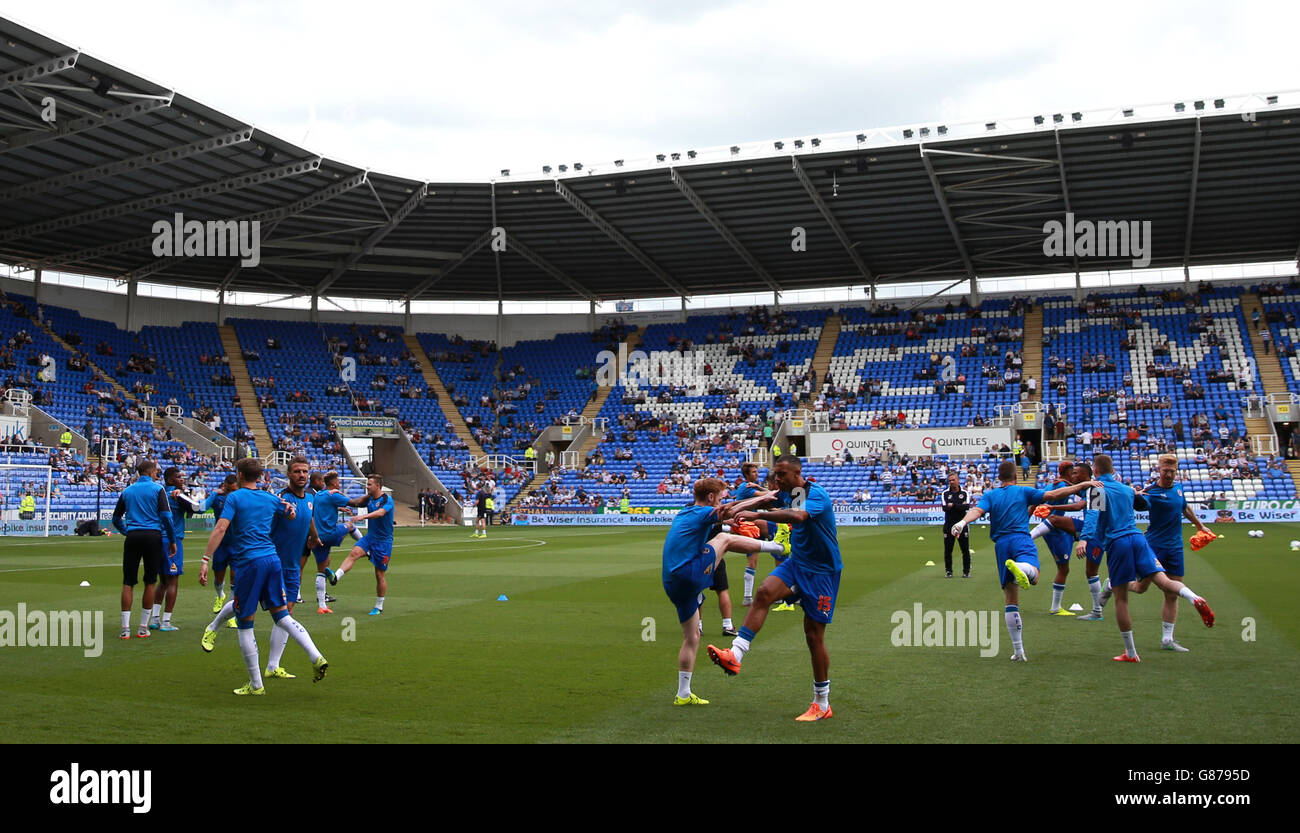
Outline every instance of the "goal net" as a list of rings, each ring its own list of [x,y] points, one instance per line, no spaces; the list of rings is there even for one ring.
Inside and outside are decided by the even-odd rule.
[[[50,532],[50,522],[55,519],[51,510],[52,501],[57,499],[66,504],[68,496],[64,494],[65,488],[62,484],[56,485],[53,480],[52,468],[48,465],[2,463],[0,467],[0,519],[4,536],[48,536]],[[76,509],[70,509],[61,513],[75,525]]]
[[[350,499],[358,498],[366,493],[367,479],[353,476],[345,476],[340,473],[339,486],[343,493]],[[273,492],[277,494],[289,486],[288,481],[284,476],[276,474],[271,477],[271,487]],[[364,521],[357,525],[358,529],[365,530],[368,526],[368,522]],[[362,508],[349,510],[353,513],[362,513],[366,511]],[[346,520],[341,513],[340,520]]]

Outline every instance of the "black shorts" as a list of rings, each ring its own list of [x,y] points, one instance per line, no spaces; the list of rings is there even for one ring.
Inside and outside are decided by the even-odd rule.
[[[144,567],[144,583],[148,585],[155,584],[162,568],[164,556],[162,535],[160,531],[146,530],[127,532],[123,546],[123,585],[134,587],[137,583],[141,563]]]
[[[725,559],[718,562],[713,574],[713,583],[710,588],[712,591],[720,593],[729,589],[729,584]]]

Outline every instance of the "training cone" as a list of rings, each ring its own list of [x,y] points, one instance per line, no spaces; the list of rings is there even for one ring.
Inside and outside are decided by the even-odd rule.
[[[923,541],[925,540],[923,536],[918,536],[917,540],[919,541]]]
[[[1081,611],[1084,609],[1077,603],[1075,603],[1070,606],[1069,611]]]
[[[935,562],[931,561],[926,561],[925,566],[929,567],[931,566],[935,566]]]
[[[508,597],[504,594],[502,594],[497,597],[496,601],[509,601]]]
[[[90,583],[88,581],[82,580],[84,581],[81,581],[79,586],[82,587],[89,587]]]

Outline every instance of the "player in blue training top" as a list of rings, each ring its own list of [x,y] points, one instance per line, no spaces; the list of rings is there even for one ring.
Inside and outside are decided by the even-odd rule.
[[[236,575],[233,603],[238,622],[240,647],[249,673],[249,683],[233,692],[238,695],[264,695],[258,651],[253,631],[254,619],[259,601],[271,612],[276,628],[284,630],[312,657],[315,682],[323,679],[329,664],[316,648],[306,630],[289,614],[281,560],[271,536],[273,523],[279,515],[294,521],[298,512],[293,504],[258,488],[264,472],[261,462],[254,458],[244,458],[237,463],[239,488],[227,496],[223,510],[210,539],[200,569],[200,585],[206,585],[212,555],[228,534],[232,537],[232,551]],[[205,631],[201,645],[209,653],[214,647],[216,634],[215,625],[224,617],[220,615]]]
[[[214,554],[212,564],[216,597],[212,609],[213,614],[219,613],[227,602],[226,587],[226,572],[229,566],[231,553],[229,540],[224,540]],[[220,518],[227,496],[238,488],[238,480],[237,475],[231,474],[226,476],[218,490],[209,495],[204,506],[205,511],[212,511],[216,520]],[[232,615],[228,620],[228,627],[237,627]],[[231,575],[231,585],[233,588],[233,569]]]
[[[727,483],[715,478],[702,478],[694,486],[694,503],[682,508],[674,519],[664,542],[661,577],[665,592],[676,608],[684,639],[678,655],[678,689],[674,705],[705,705],[709,702],[691,692],[691,681],[700,640],[700,606],[704,598],[704,591],[712,586],[714,573],[726,552],[746,552],[772,551],[781,548],[781,544],[728,533],[710,534],[716,525],[733,518],[737,512],[770,500],[774,494],[760,491],[744,501],[721,505],[728,492]]]
[[[1031,538],[1043,537],[1058,569],[1053,582],[1053,596],[1049,614],[1061,616],[1075,615],[1061,606],[1069,573],[1071,555],[1074,549],[1075,534],[1073,520],[1066,516],[1068,512],[1082,509],[1084,505],[1082,501],[1060,498],[1045,504],[1051,507],[1050,514],[1031,530]],[[1072,461],[1063,461],[1058,464],[1058,479],[1052,489],[1058,489],[1071,485],[1075,482],[1073,478],[1074,465]]]
[[[822,486],[803,478],[801,459],[791,454],[780,458],[773,468],[773,475],[780,490],[779,509],[762,514],[768,522],[791,524],[791,556],[779,565],[760,585],[740,632],[728,650],[720,650],[710,644],[707,649],[711,659],[730,675],[739,673],[744,656],[751,650],[752,641],[765,622],[769,607],[775,602],[795,594],[804,612],[804,632],[811,656],[814,686],[814,700],[808,709],[795,719],[802,723],[833,717],[829,702],[829,659],[825,641],[825,628],[832,620],[842,569],[835,518],[830,497]],[[748,510],[735,516],[741,521],[760,519],[757,513]]]
[[[1079,617],[1081,621],[1103,621],[1102,585],[1099,572],[1105,544],[1096,535],[1096,511],[1089,506],[1098,490],[1090,487],[1083,492],[1080,500],[1065,507],[1067,513],[1063,517],[1052,515],[1047,519],[1055,528],[1064,530],[1077,540],[1073,547],[1076,558],[1086,558],[1085,574],[1093,604],[1091,611]],[[1071,484],[1093,480],[1092,464],[1083,460],[1074,463],[1070,479]]]
[[[313,498],[314,523],[319,542],[312,550],[317,566],[315,585],[318,609],[317,614],[329,614],[334,613],[328,606],[326,587],[332,548],[339,546],[354,529],[353,522],[339,522],[339,511],[349,506],[350,500],[340,489],[339,475],[335,470],[324,474]],[[318,476],[313,474],[313,480]]]
[[[313,508],[314,496],[307,489],[310,473],[310,462],[301,455],[290,458],[288,466],[288,486],[278,494],[281,499],[293,506],[295,516],[277,515],[272,524],[271,537],[280,558],[289,613],[293,613],[301,582],[301,559],[304,552],[320,543],[315,529]],[[289,631],[277,628],[271,632],[269,653],[264,677],[290,679],[295,677],[279,665],[289,637]]]
[[[166,632],[178,631],[171,621],[178,594],[179,578],[183,573],[183,551],[186,518],[190,511],[190,505],[185,490],[185,476],[178,467],[168,467],[163,473],[163,480],[170,507],[174,540],[176,545],[174,553],[165,554],[160,575],[160,583],[155,598],[150,629]]]
[[[395,504],[391,496],[383,491],[383,477],[378,474],[370,474],[367,480],[367,493],[349,502],[348,506],[357,507],[366,506],[367,512],[351,517],[352,524],[369,521],[366,534],[358,541],[337,571],[325,569],[331,585],[336,585],[360,558],[368,557],[375,569],[377,593],[376,603],[368,615],[379,615],[383,613],[387,587],[386,576],[392,551],[395,508]]]
[[[1112,459],[1106,455],[1097,455],[1093,461],[1099,478],[1104,487],[1096,507],[1098,515],[1097,530],[1105,542],[1109,575],[1103,598],[1110,592],[1114,594],[1117,620],[1126,651],[1112,659],[1124,662],[1141,662],[1135,646],[1127,597],[1131,585],[1141,578],[1144,591],[1146,584],[1153,583],[1174,600],[1180,596],[1193,604],[1208,628],[1213,626],[1214,614],[1207,602],[1181,582],[1170,578],[1145,537],[1137,529],[1134,509],[1148,509],[1148,500],[1114,477]],[[1177,533],[1181,544],[1181,530]]]
[[[1156,483],[1137,493],[1146,499],[1149,509],[1149,525],[1145,535],[1158,561],[1164,566],[1166,575],[1172,580],[1181,581],[1184,575],[1184,545],[1182,531],[1182,518],[1187,518],[1199,531],[1212,535],[1212,531],[1198,518],[1187,502],[1182,486],[1176,482],[1178,473],[1178,457],[1173,454],[1163,454],[1158,458]],[[1178,594],[1165,590],[1162,611],[1162,649],[1177,652],[1188,652],[1173,638],[1178,608]],[[1130,592],[1143,594],[1152,582],[1149,578],[1129,584]]]
[[[1029,507],[1075,494],[1096,483],[1089,481],[1047,491],[1016,485],[1016,466],[1014,460],[1004,460],[998,467],[1000,487],[983,493],[979,500],[952,529],[953,537],[959,536],[969,523],[988,513],[990,520],[990,536],[994,542],[999,582],[1005,593],[1005,624],[1013,644],[1012,661],[1028,661],[1023,646],[1023,625],[1018,605],[1020,588],[1026,589],[1037,582],[1039,562],[1036,547],[1028,531]]]

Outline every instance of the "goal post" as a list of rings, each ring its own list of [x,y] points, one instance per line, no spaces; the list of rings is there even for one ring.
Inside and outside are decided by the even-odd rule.
[[[51,507],[53,488],[52,466],[46,465],[0,463],[0,516],[4,535],[49,537],[52,514]]]
[[[339,486],[342,492],[350,498],[354,499],[366,493],[367,483],[368,478],[339,474]],[[272,474],[270,482],[272,492],[278,494],[289,485],[286,477],[278,474]],[[368,528],[368,522],[364,521],[356,527],[362,531]],[[354,509],[352,513],[364,513],[364,509]]]

